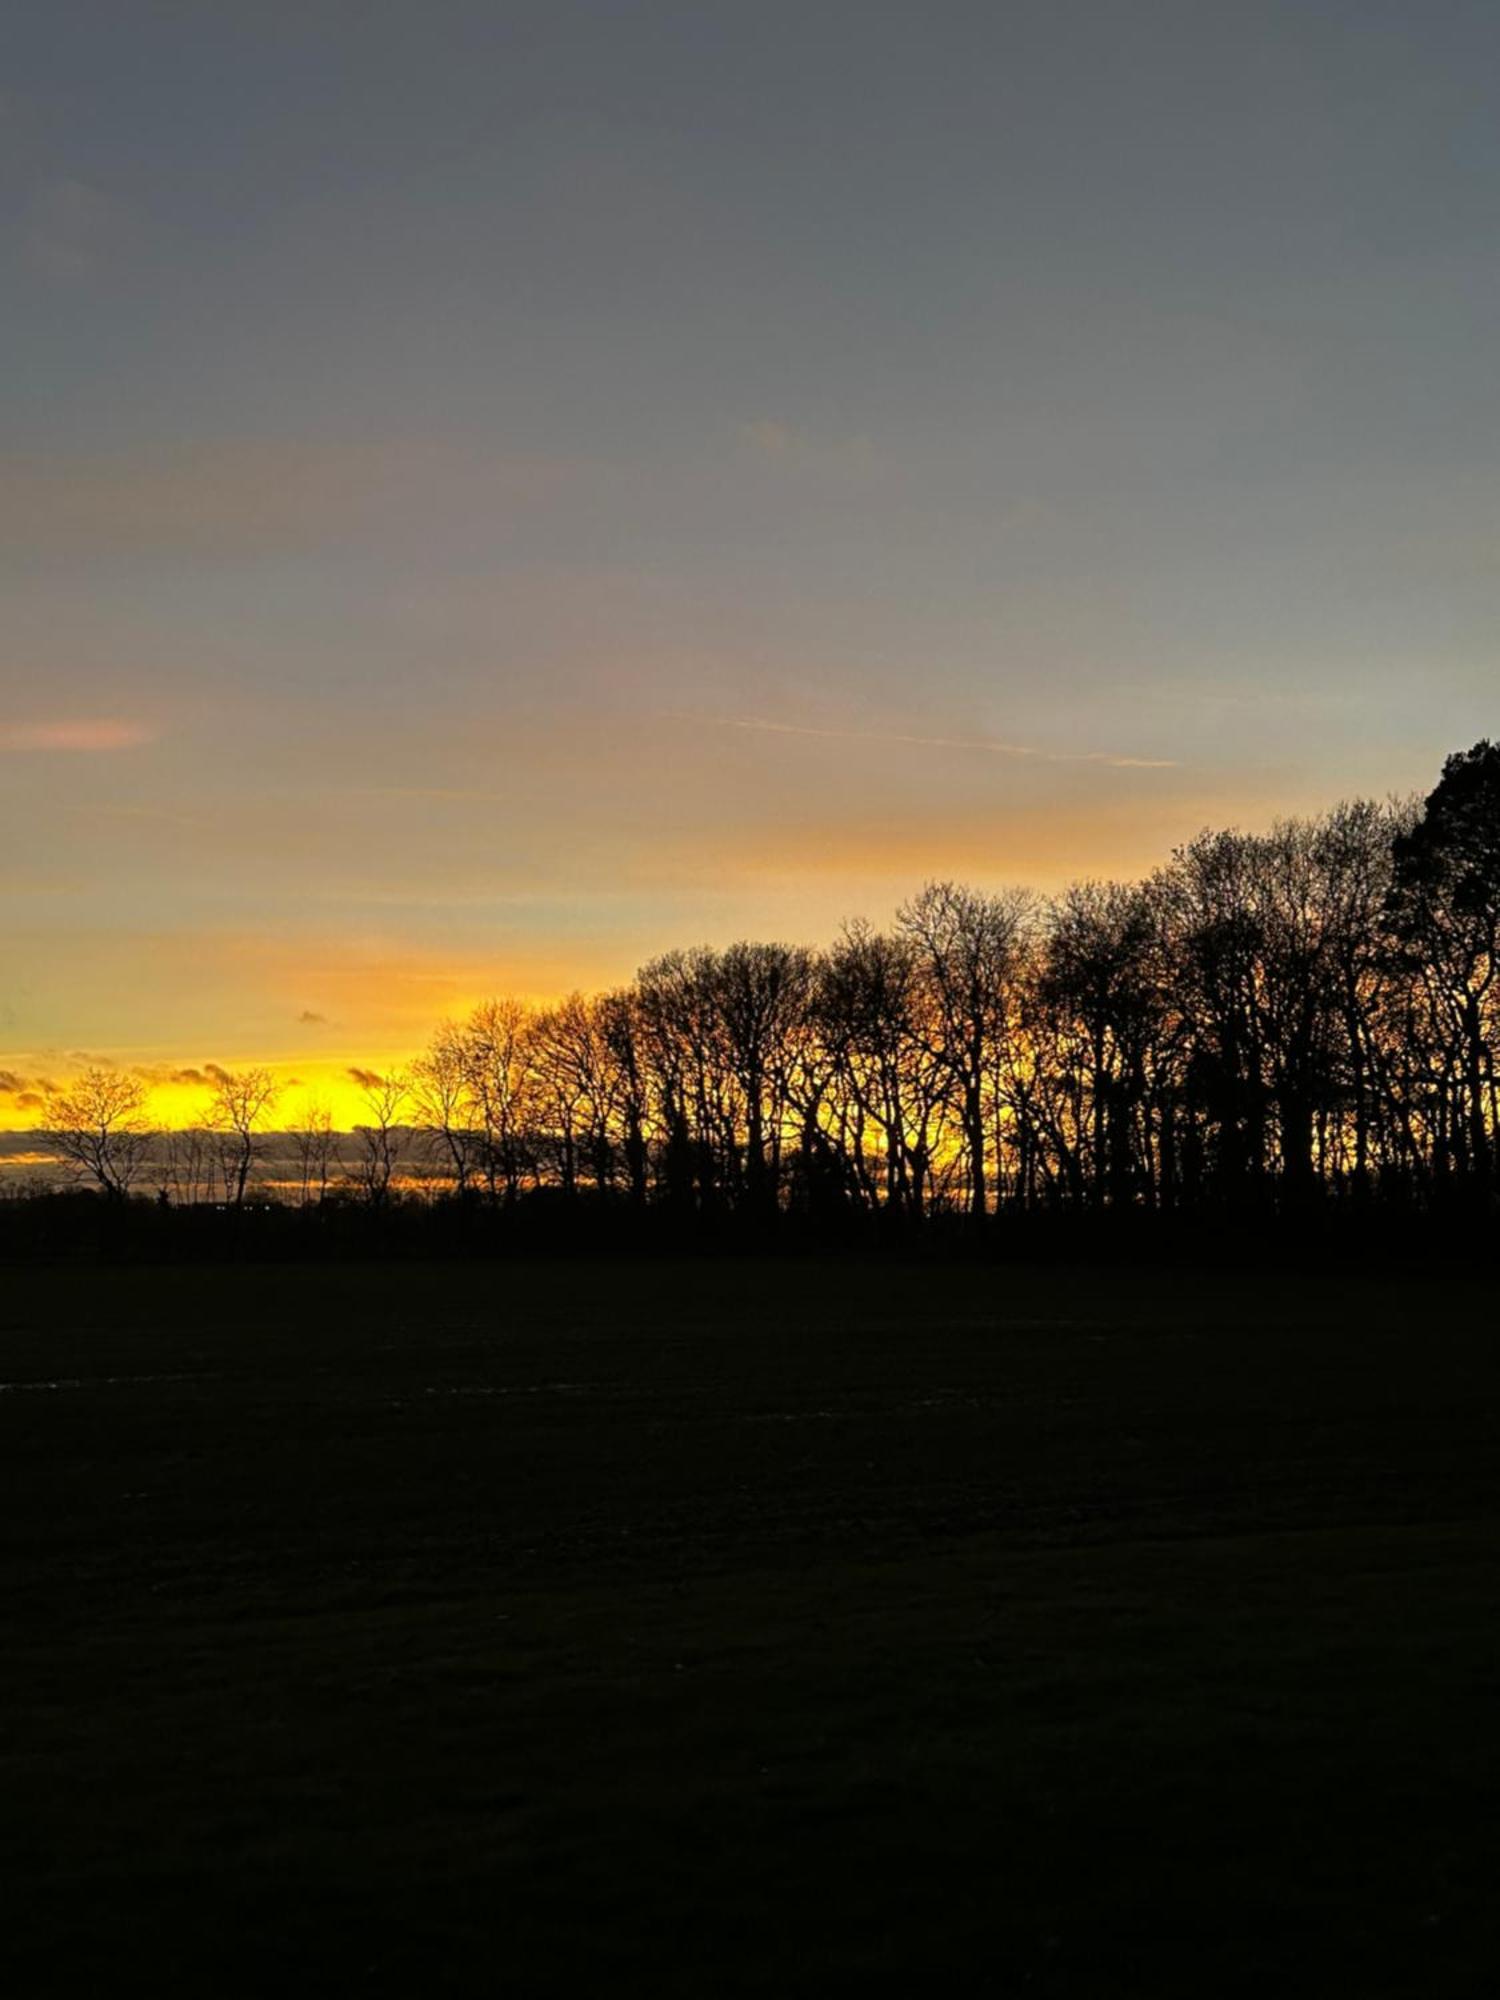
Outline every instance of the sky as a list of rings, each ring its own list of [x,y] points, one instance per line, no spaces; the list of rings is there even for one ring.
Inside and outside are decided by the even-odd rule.
[[[1426,789],[1446,752],[1495,731],[1500,616],[1500,119],[1500,10],[1451,0],[1173,0],[505,4],[12,0],[0,100],[0,1073],[34,1083],[95,1056],[154,1068],[267,1060],[304,1081],[407,1056],[440,1018],[495,990],[546,996],[621,980],[660,948],[748,935],[818,941],[850,914],[880,919],[929,877],[1037,885],[1146,872],[1205,823],[1256,826],[1348,796]]]

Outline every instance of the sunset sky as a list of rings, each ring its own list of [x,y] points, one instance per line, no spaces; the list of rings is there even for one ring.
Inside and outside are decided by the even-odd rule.
[[[24,1087],[93,1055],[155,1068],[264,1059],[314,1081],[411,1053],[443,1014],[498,989],[541,995],[618,980],[664,946],[753,935],[820,940],[850,913],[880,918],[929,876],[989,884],[1143,872],[1207,821],[1253,826],[1351,794],[1425,789],[1447,751],[1500,729],[1500,206],[1500,9],[1456,2],[1032,4],[572,4],[162,4],[18,0],[0,73],[0,573],[0,1019],[1,1125],[25,1125]]]

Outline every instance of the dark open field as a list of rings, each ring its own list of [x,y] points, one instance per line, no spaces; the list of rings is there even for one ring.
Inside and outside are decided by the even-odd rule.
[[[980,1990],[1037,1994],[1479,1994],[1494,1984],[1500,1780],[1500,1350],[1490,1287],[882,1266],[709,1264],[9,1273],[0,1302],[4,1581],[3,1967],[6,1992],[583,1991],[665,1994]]]

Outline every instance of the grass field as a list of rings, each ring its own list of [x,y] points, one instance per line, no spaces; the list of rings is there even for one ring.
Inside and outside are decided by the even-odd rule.
[[[1500,1759],[1500,1348],[1490,1287],[879,1265],[697,1264],[6,1273],[0,1299],[0,1447],[5,1455],[1,1975],[6,1993],[621,1992],[660,1995],[969,1991],[1055,1995],[1480,1994],[1497,1978]]]

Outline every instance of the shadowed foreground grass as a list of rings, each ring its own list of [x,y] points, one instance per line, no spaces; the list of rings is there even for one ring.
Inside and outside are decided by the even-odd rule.
[[[1476,1994],[1493,1979],[1500,1754],[1500,1365],[1488,1287],[889,1266],[691,1264],[9,1273],[0,1297],[4,1606],[1,1974],[8,1993],[583,1990],[682,1995],[920,1989],[1057,1994]]]

